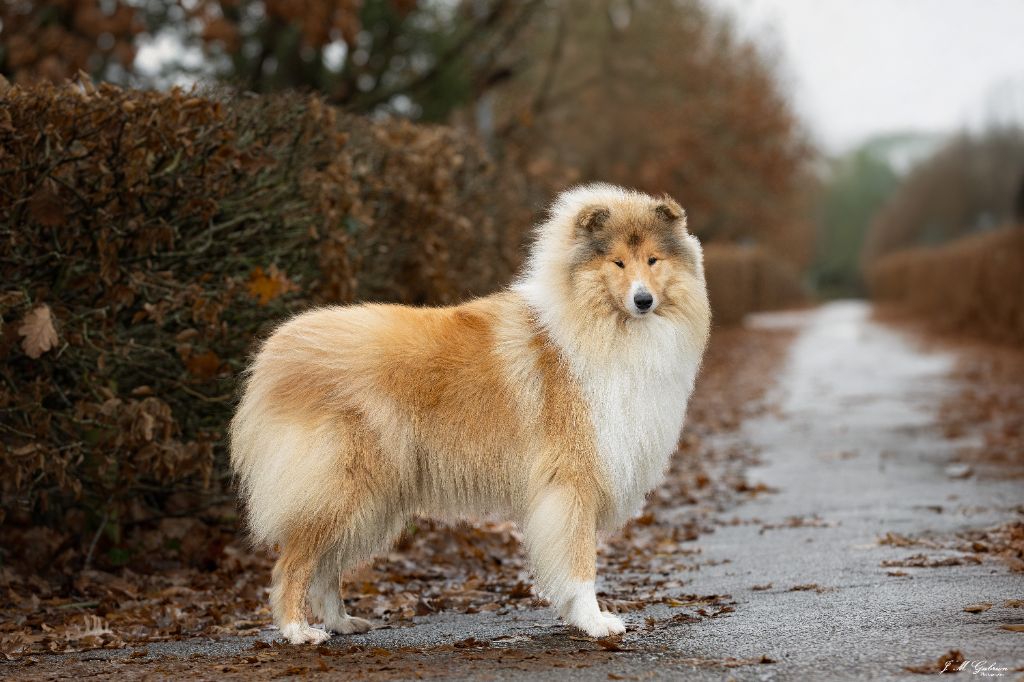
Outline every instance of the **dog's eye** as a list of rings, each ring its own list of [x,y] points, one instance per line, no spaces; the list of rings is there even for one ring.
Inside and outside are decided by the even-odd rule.
[[[653,266],[658,260],[656,257],[650,257],[648,260],[648,265],[649,265]]]
[[[614,264],[620,268],[624,268],[624,264],[623,261],[619,260],[616,260],[615,259]]]

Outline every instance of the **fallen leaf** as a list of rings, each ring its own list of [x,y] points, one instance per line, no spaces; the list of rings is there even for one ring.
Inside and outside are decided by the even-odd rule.
[[[992,608],[992,603],[986,602],[981,603],[977,603],[968,605],[964,607],[963,611],[970,613],[981,613],[986,611]]]
[[[262,267],[257,267],[252,271],[248,285],[249,293],[258,299],[260,305],[266,305],[272,300],[284,294],[299,289],[296,285],[288,279],[286,275],[272,264],[269,269],[265,272]]]
[[[611,637],[605,637],[594,640],[604,650],[616,652],[622,652],[633,651],[634,649],[622,646],[621,638]]]
[[[941,558],[931,558],[923,554],[916,554],[903,559],[885,560],[880,563],[881,567],[925,567],[929,568],[955,566],[969,564],[981,564],[981,559],[974,555],[952,556]]]
[[[900,547],[906,547],[915,545],[918,542],[900,534],[891,532],[887,532],[885,536],[879,538],[878,543],[881,545],[886,545]]]
[[[479,640],[474,637],[470,637],[456,642],[452,645],[457,649],[470,648],[486,648],[491,646],[490,641],[484,640]]]
[[[19,335],[23,336],[22,347],[30,358],[37,359],[44,353],[52,349],[58,343],[58,337],[53,321],[52,311],[47,304],[41,304],[26,314],[18,331]]]
[[[1024,632],[1024,624],[1006,624],[1002,625],[1002,629],[1007,630],[1013,632]]]
[[[199,378],[205,379],[209,379],[217,374],[222,364],[220,358],[212,351],[207,351],[200,354],[190,356],[186,361],[186,367],[191,374]]]
[[[913,666],[905,666],[904,669],[911,673],[922,674],[929,674],[959,672],[960,668],[965,662],[965,658],[959,650],[951,650],[941,656],[934,662]]]
[[[809,583],[807,584],[802,584],[796,585],[790,588],[789,587],[789,591],[813,591],[818,593],[822,593],[828,591],[828,588],[819,585],[815,583]]]

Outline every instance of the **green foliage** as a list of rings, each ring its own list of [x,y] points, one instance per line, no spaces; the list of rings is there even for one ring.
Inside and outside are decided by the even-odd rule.
[[[832,163],[827,180],[823,188],[819,213],[818,246],[813,275],[818,292],[827,296],[858,295],[864,291],[859,266],[863,242],[871,220],[891,194],[898,182],[898,176],[888,159],[886,141],[873,141],[865,144]]]

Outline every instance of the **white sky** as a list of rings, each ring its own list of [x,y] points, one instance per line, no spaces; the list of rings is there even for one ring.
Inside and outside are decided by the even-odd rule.
[[[704,0],[711,6],[732,11],[742,34],[778,53],[781,73],[800,113],[826,151],[843,152],[873,134],[910,131],[944,133],[994,120],[1024,121],[1024,0]]]

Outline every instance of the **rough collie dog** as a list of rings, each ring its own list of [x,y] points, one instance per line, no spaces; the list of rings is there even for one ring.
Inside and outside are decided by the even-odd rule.
[[[231,430],[231,456],[254,541],[281,546],[269,593],[274,621],[291,643],[322,642],[329,635],[305,621],[305,597],[326,630],[342,633],[365,632],[371,623],[346,614],[340,589],[341,573],[387,549],[414,514],[449,519],[478,514],[500,514],[519,523],[538,588],[565,620],[594,638],[625,632],[623,620],[600,609],[595,594],[596,532],[616,529],[641,510],[646,494],[659,483],[679,438],[688,401],[708,337],[710,316],[699,241],[687,232],[685,214],[675,201],[597,183],[562,193],[539,228],[525,270],[508,290],[451,308],[417,308],[394,305],[364,305],[322,308],[301,314],[278,328],[255,356]]]

